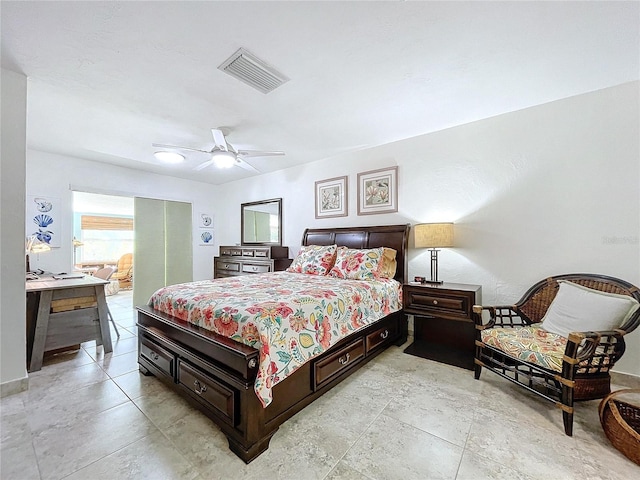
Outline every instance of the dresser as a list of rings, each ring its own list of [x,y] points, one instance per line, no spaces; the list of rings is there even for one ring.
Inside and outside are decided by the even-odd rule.
[[[214,278],[219,278],[242,275],[279,271],[283,271],[291,264],[292,260],[288,258],[289,252],[288,247],[278,246],[220,246],[220,255],[214,258]]]
[[[481,286],[455,283],[429,284],[410,283],[403,285],[403,313],[414,316],[414,342],[405,349],[406,353],[473,370],[475,347],[475,326],[472,316],[472,305],[481,303]]]

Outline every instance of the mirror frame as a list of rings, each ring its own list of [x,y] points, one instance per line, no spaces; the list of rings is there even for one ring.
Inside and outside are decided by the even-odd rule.
[[[243,203],[241,205],[241,245],[267,245],[282,246],[282,198],[274,198],[272,199]],[[271,203],[277,203],[278,209],[278,242],[254,242],[246,241],[244,227],[245,208],[248,207],[258,205],[270,204]]]

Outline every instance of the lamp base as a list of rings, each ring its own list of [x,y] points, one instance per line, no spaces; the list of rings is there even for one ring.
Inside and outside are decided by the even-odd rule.
[[[430,284],[439,285],[445,283],[441,280],[424,280],[420,283],[425,284]]]

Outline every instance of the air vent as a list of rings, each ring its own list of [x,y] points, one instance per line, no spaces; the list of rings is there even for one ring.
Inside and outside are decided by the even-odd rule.
[[[244,49],[240,48],[230,57],[217,68],[253,87],[263,93],[268,93],[272,91],[288,81],[288,78],[273,68]]]

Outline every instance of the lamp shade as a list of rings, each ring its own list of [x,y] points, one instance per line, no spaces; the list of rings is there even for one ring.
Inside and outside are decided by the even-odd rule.
[[[453,223],[430,223],[426,224],[418,224],[413,227],[414,233],[415,248],[428,248],[451,247],[453,246]]]

